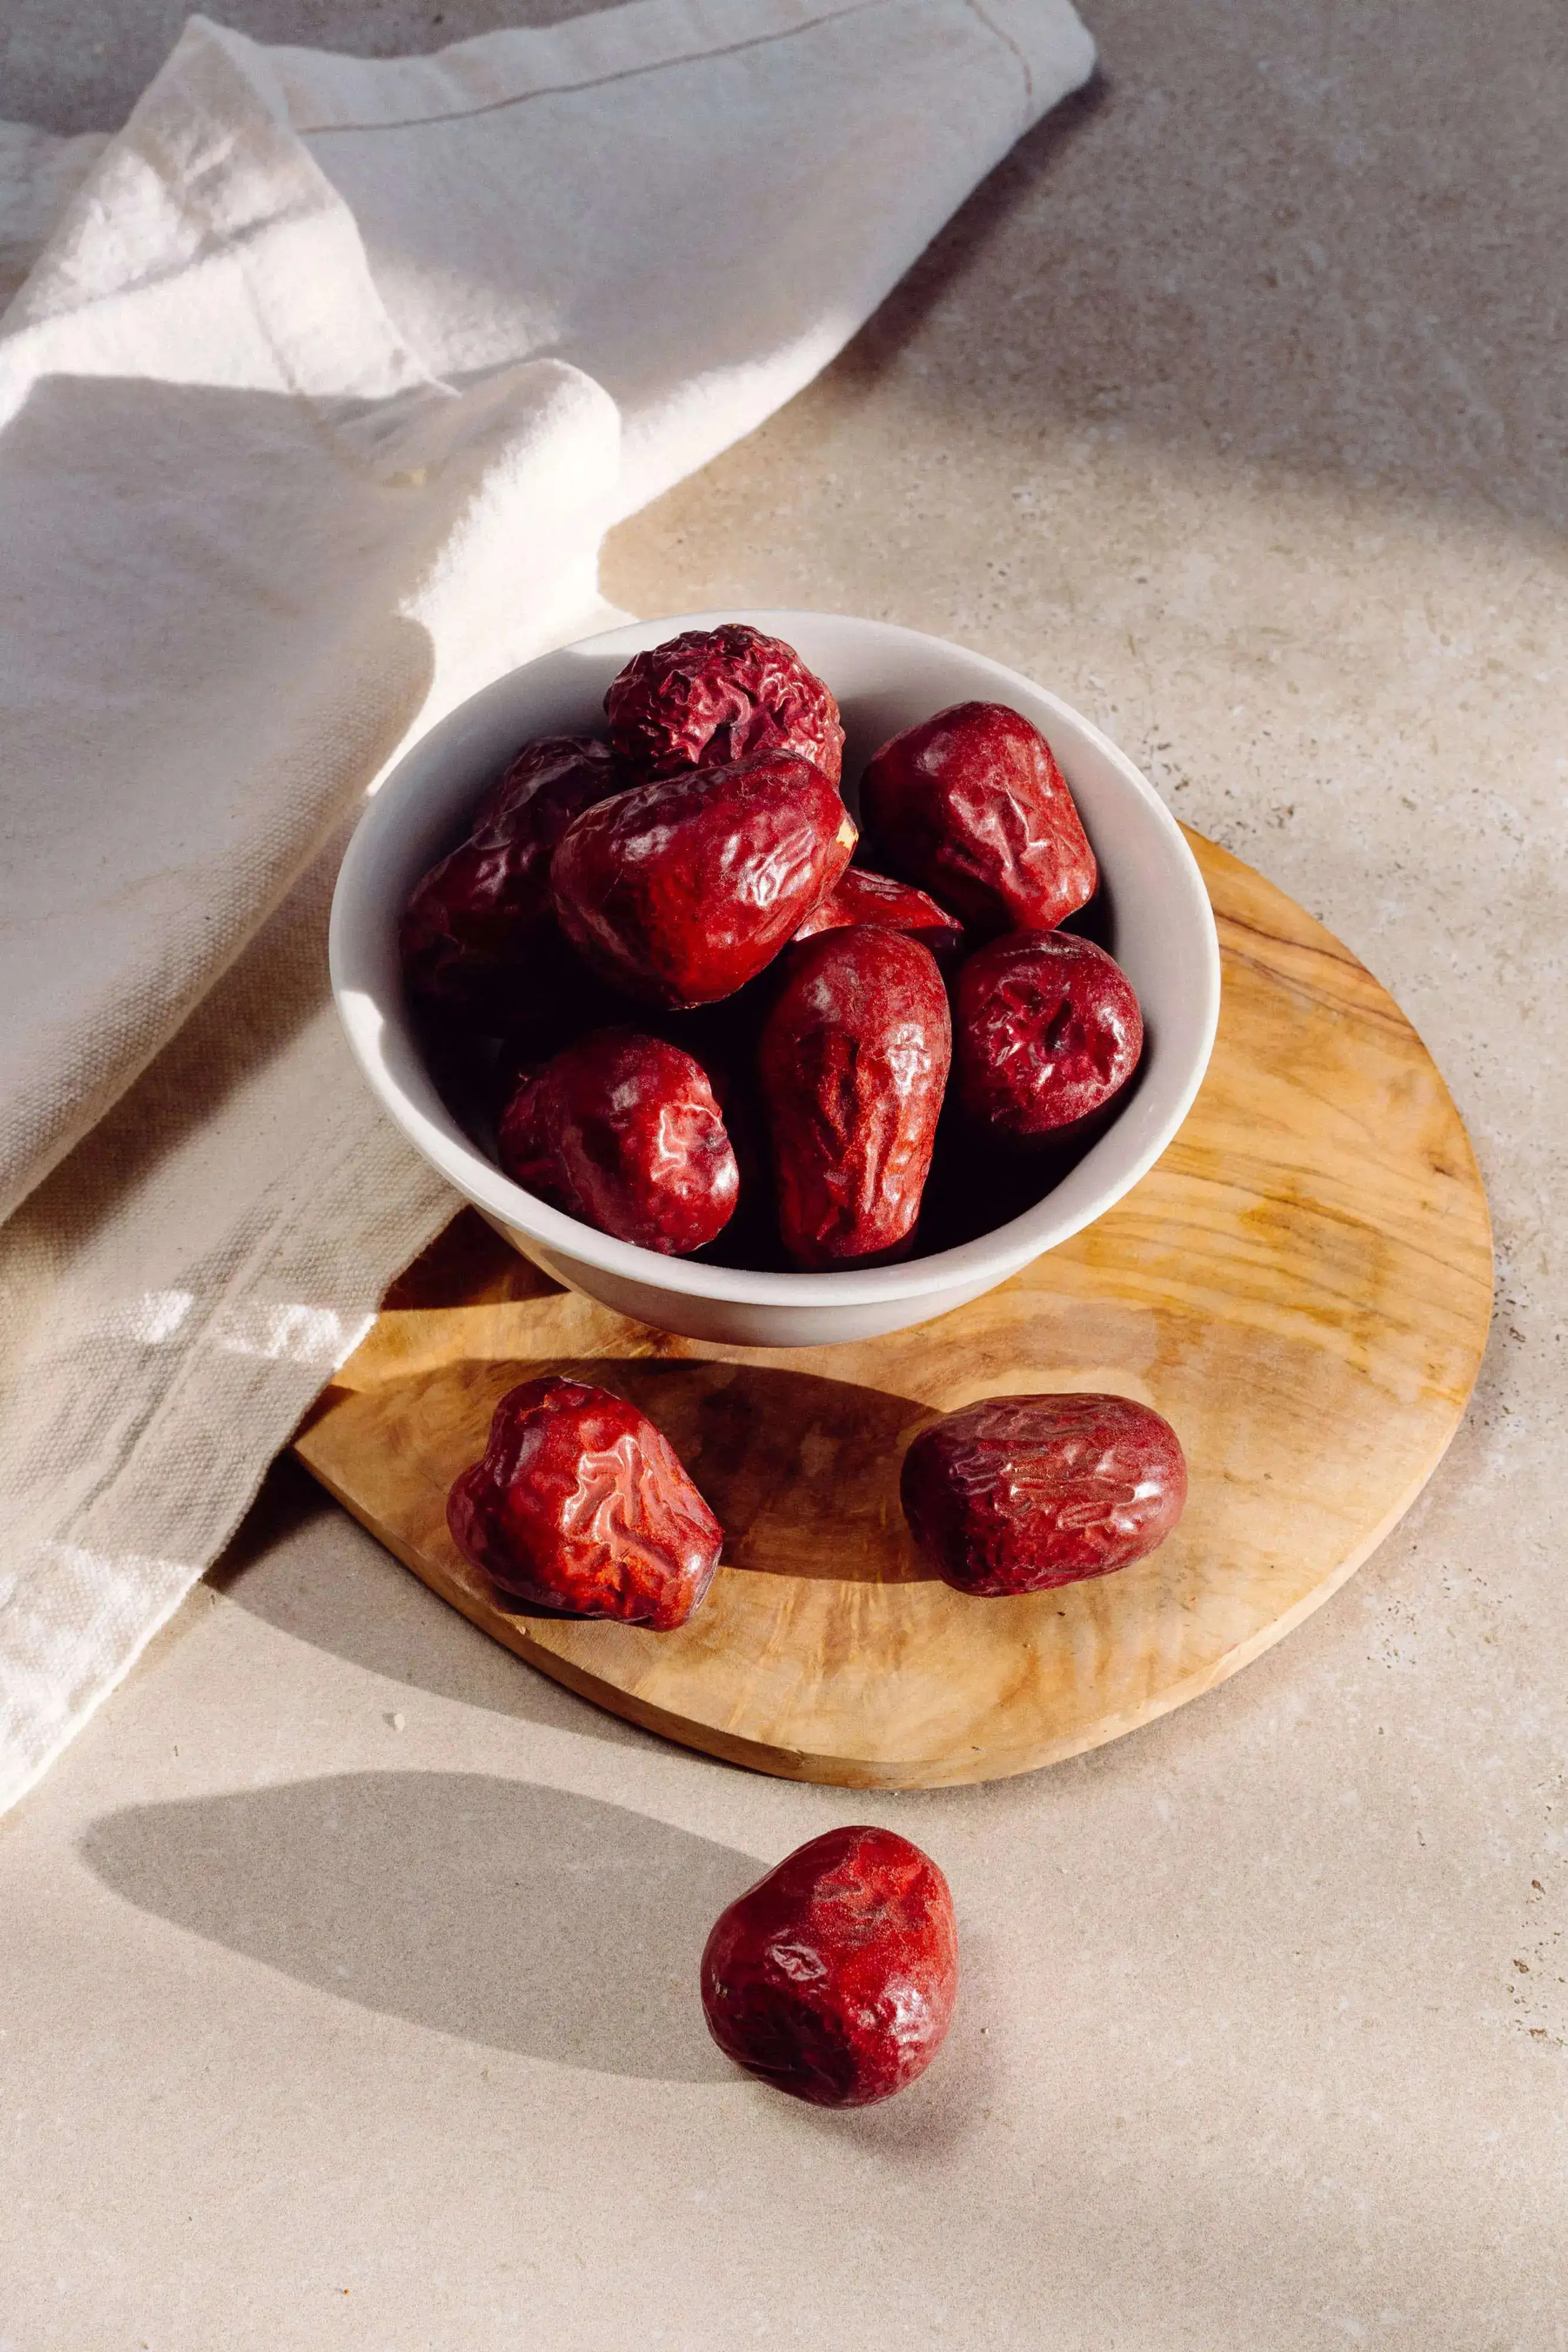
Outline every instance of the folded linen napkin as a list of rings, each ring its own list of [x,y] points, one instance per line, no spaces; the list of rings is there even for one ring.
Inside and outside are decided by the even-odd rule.
[[[120,135],[104,143],[0,135],[0,259],[62,207],[0,331],[0,1796],[1,1808],[33,1781],[223,1545],[306,1404],[365,1329],[384,1285],[443,1222],[452,1200],[380,1117],[349,1063],[324,993],[324,914],[347,818],[403,743],[492,675],[612,618],[595,586],[602,530],[761,421],[839,350],[962,197],[1030,123],[1090,72],[1092,47],[1063,0],[636,0],[549,29],[497,33],[429,57],[376,63],[256,45],[196,17]]]

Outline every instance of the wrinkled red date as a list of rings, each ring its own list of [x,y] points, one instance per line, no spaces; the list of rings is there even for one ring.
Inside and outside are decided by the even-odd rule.
[[[810,760],[835,785],[840,782],[843,735],[835,698],[789,646],[739,623],[688,633],[635,656],[612,683],[604,700],[615,751],[639,776],[673,775],[695,767],[727,765],[759,751],[785,751]]]
[[[930,951],[902,932],[862,928],[831,930],[795,948],[760,1039],[758,1069],[777,1178],[780,1233],[787,1253],[800,1266],[818,1267],[882,1257],[906,1245],[915,1232],[952,1054],[950,1015],[940,974]]]
[[[702,1600],[717,1563],[724,1532],[666,1439],[637,1408],[603,1389],[547,1375],[510,1390],[495,1410],[486,1454],[455,1480],[447,1500],[448,1528],[464,1557],[485,1576],[503,1608],[521,1601],[586,1617],[609,1618],[664,1632],[683,1624]]]
[[[519,1086],[504,1112],[499,1133],[501,1164],[515,1180],[551,1203],[622,1240],[671,1255],[686,1255],[716,1238],[735,1210],[739,1182],[736,1156],[708,1077],[693,1056],[662,1039],[622,1028],[580,1038]]]
[[[1187,1474],[1180,1444],[1167,1421],[1149,1408],[1119,1395],[1071,1393],[993,1398],[956,1412],[921,1433],[907,1450],[901,1477],[901,1501],[911,1529],[946,1582],[966,1594],[992,1597],[1036,1591],[1112,1572],[1155,1549],[1176,1525],[1186,1499]]]
[[[951,707],[889,740],[873,757],[862,778],[862,808],[880,863],[931,893],[971,926],[988,933],[1020,928],[1047,930],[1088,901],[1097,886],[1097,865],[1067,785],[1043,736],[1021,715],[1003,705],[971,701]]]
[[[712,2037],[733,2063],[794,2096],[825,2107],[853,2107],[889,2097],[923,2074],[947,2032],[958,1987],[956,1931],[950,1892],[942,1872],[920,1849],[893,1832],[868,1826],[833,1830],[804,1844],[721,1914],[707,1939],[701,1968],[702,2003]]]
[[[554,845],[582,810],[628,785],[631,779],[622,773],[611,746],[596,738],[570,736],[537,739],[523,745],[501,777],[484,795],[475,812],[470,835],[480,840],[526,837]]]
[[[579,814],[619,787],[610,747],[586,738],[551,738],[527,744],[479,804],[469,838],[423,877],[408,901],[399,936],[404,976],[413,992],[428,1002],[472,1011],[507,1013],[507,999],[543,982],[559,946],[549,881],[554,849]]]
[[[1129,1081],[1142,1055],[1143,1021],[1135,992],[1113,959],[1092,942],[1064,932],[1017,932],[992,942],[971,956],[959,971],[955,995],[955,1057],[960,1103],[967,1114],[999,1139],[1023,1145],[1071,1127],[1101,1108]]]
[[[961,951],[964,940],[963,925],[922,890],[853,864],[843,872],[834,888],[807,918],[794,936],[800,941],[826,930],[860,925],[899,930],[917,939],[943,963],[950,961]]]
[[[591,964],[635,996],[670,1008],[713,1003],[735,992],[765,966],[837,879],[855,845],[855,827],[836,790],[810,761],[791,753],[762,753],[729,767],[695,771],[647,783],[592,807],[575,822],[555,855],[551,879],[561,926]]]

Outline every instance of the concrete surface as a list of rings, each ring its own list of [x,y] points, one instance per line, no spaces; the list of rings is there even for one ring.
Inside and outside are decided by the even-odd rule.
[[[605,584],[639,610],[789,600],[885,614],[994,649],[1077,700],[1147,764],[1176,808],[1289,887],[1365,956],[1421,1025],[1472,1125],[1499,1220],[1500,1316],[1475,1409],[1427,1496],[1326,1611],[1228,1687],[1135,1738],[1046,1775],[981,1790],[866,1801],[746,1778],[664,1747],[580,1705],[485,1644],[284,1468],[235,1550],[56,1772],[0,1832],[0,2341],[14,2349],[408,2347],[1039,2347],[1050,2352],[1278,2352],[1364,2344],[1425,2352],[1542,2352],[1568,2343],[1568,1735],[1560,1541],[1563,1411],[1564,500],[1568,20],[1542,0],[1099,2],[1103,86],[1023,144],[831,373],[760,435],[618,533]],[[967,1987],[951,2049],[921,2085],[886,2109],[832,2120],[725,2074],[701,2037],[692,1979],[706,1919],[751,1871],[817,1829],[857,1816],[895,1822],[949,1870],[964,1922]],[[174,27],[172,12],[29,0],[11,11],[1,111],[76,130],[112,121]],[[274,37],[412,47],[512,16],[259,3],[234,19]]]

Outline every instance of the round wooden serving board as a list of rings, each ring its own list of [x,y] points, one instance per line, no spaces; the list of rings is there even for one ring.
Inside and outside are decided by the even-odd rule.
[[[1484,1349],[1492,1297],[1489,1214],[1468,1137],[1435,1066],[1391,998],[1345,949],[1284,895],[1219,848],[1193,836],[1218,920],[1225,982],[1218,1043],[1197,1104],[1164,1159],[1114,1211],[995,1291],[928,1324],[880,1339],[789,1353],[711,1347],[649,1330],[551,1285],[466,1213],[402,1282],[296,1442],[310,1471],[424,1581],[528,1663],[620,1715],[717,1757],[791,1778],[856,1787],[940,1785],[1018,1774],[1117,1737],[1209,1688],[1289,1632],[1350,1575],[1406,1511],[1440,1458],[1462,1415]],[[508,1386],[551,1368],[578,1372],[635,1400],[667,1433],[728,1531],[725,1562],[695,1620],[674,1634],[498,1611],[455,1549],[444,1520],[449,1482],[482,1451],[493,1406]],[[929,1415],[991,1394],[1065,1389],[1117,1391],[1155,1405],[1182,1436],[1192,1479],[1185,1519],[1158,1554],[1118,1574],[1032,1597],[967,1600],[930,1576],[914,1556],[896,1500],[903,1449]]]

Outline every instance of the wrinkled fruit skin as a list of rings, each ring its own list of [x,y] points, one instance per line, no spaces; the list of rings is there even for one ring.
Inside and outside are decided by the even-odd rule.
[[[610,747],[586,739],[554,737],[526,745],[479,805],[469,838],[423,877],[408,901],[400,929],[400,950],[407,985],[425,1003],[507,1018],[518,996],[543,984],[560,949],[549,878],[554,850],[577,815],[620,787]]]
[[[694,771],[643,785],[592,807],[575,822],[553,857],[552,884],[561,927],[591,963],[632,995],[672,1009],[716,1002],[737,990],[767,964],[839,877],[854,847],[856,829],[836,790],[810,761],[790,753],[765,753],[725,768]]]
[[[852,2107],[879,2101],[903,2089],[925,2069],[948,2030],[958,1984],[956,1937],[951,1896],[943,1873],[916,1846],[891,1831],[852,1826],[833,1831],[805,1843],[721,1914],[707,1939],[701,1968],[702,2003],[712,2037],[733,2063],[794,2096],[822,2106]]]
[[[944,964],[956,960],[965,945],[963,925],[921,889],[852,864],[844,871],[832,891],[811,911],[794,937],[799,941],[830,929],[861,925],[899,930],[917,939]]]
[[[901,1501],[913,1534],[946,1581],[965,1594],[996,1597],[1037,1591],[1112,1572],[1157,1549],[1179,1520],[1188,1490],[1185,1459],[1175,1432],[1162,1416],[1134,1400],[1109,1394],[1061,1394],[996,1398],[957,1411],[921,1433],[908,1448],[901,1477]]]
[[[1079,1123],[1101,1108],[1129,1081],[1141,1058],[1144,1033],[1140,1006],[1131,984],[1113,958],[1092,942],[1064,932],[1017,932],[992,942],[970,956],[958,973],[955,995],[955,1054],[959,1099],[967,1115],[999,1140],[1026,1145]]]
[[[447,1501],[448,1526],[460,1552],[486,1577],[503,1608],[524,1602],[585,1617],[607,1618],[667,1632],[684,1623],[702,1600],[718,1560],[724,1532],[666,1439],[637,1408],[602,1389],[548,1375],[512,1389],[496,1408],[486,1454],[455,1481]]]
[[[598,739],[584,737],[539,738],[522,746],[505,772],[478,803],[471,827],[471,836],[482,840],[526,837],[554,845],[582,810],[626,787],[632,780],[622,772],[612,748]]]
[[[843,735],[835,698],[789,645],[737,623],[711,630],[690,632],[634,657],[611,686],[605,699],[614,750],[634,774],[644,777],[674,775],[694,768],[729,765],[755,752],[778,750],[810,760],[836,785],[841,778]]]
[[[518,1087],[503,1114],[499,1133],[501,1164],[514,1180],[559,1208],[618,1239],[671,1255],[689,1255],[717,1236],[735,1209],[740,1185],[736,1156],[708,1077],[693,1056],[661,1039],[626,1029],[612,1029],[580,1039]]]
[[[1064,779],[1043,737],[1026,719],[1004,705],[972,702],[955,705],[892,739],[874,754],[862,778],[862,806],[880,864],[931,893],[971,927],[987,934],[1016,929],[1049,929],[1088,901],[1097,886],[1097,864]]]
[[[823,1267],[885,1256],[906,1246],[916,1224],[951,1058],[951,1022],[941,975],[928,950],[901,932],[861,927],[826,932],[793,949],[779,992],[763,1026],[758,1064],[761,1092],[771,1138],[781,1237],[789,1258],[802,1267]]]

